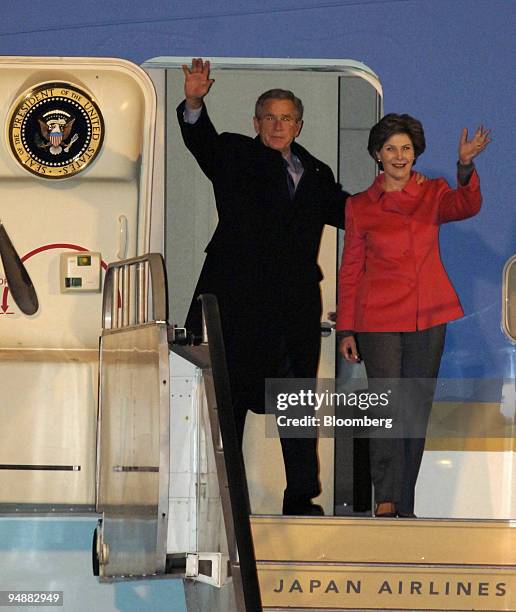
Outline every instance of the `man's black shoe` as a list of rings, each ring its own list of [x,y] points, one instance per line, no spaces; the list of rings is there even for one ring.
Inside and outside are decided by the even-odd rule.
[[[284,500],[282,513],[286,516],[324,516],[323,508],[320,505],[314,504],[309,500],[291,500],[293,501]]]
[[[398,511],[397,515],[399,518],[410,519],[414,519],[418,517],[412,512],[410,513],[405,513],[400,511]]]

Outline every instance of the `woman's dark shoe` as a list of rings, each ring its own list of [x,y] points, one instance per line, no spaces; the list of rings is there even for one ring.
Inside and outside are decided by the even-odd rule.
[[[380,518],[396,518],[398,515],[394,502],[381,502],[376,505],[375,512],[375,517]]]

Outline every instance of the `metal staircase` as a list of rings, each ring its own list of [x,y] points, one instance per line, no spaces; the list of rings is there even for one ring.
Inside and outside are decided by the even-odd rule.
[[[249,500],[241,452],[236,441],[224,349],[216,301],[211,295],[203,298],[208,343],[188,337],[187,332],[167,326],[164,262],[158,254],[115,263],[108,270],[104,292],[104,327],[101,349],[97,508],[103,515],[95,534],[93,552],[94,572],[103,580],[158,577],[183,578],[188,612],[258,612],[262,610],[396,610],[415,611],[516,610],[516,521],[506,521],[249,516]],[[210,499],[219,499],[223,519],[219,546],[213,538],[207,548],[197,537],[197,549],[168,550],[166,532],[186,530],[169,496],[170,479],[179,478],[171,465],[173,444],[186,444],[170,410],[169,352],[180,356],[203,376],[206,424],[202,425],[202,410],[187,409],[185,418],[199,419],[192,430],[202,427],[217,478]],[[206,516],[200,510],[207,482],[195,482],[197,514],[192,516],[200,533]]]

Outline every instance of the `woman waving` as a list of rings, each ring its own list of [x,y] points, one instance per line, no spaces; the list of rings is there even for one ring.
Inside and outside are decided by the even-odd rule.
[[[370,130],[368,150],[383,171],[367,190],[348,199],[346,207],[345,244],[339,276],[339,296],[337,324],[340,339],[339,350],[349,363],[364,359],[368,379],[409,379],[414,381],[400,413],[412,415],[426,429],[444,344],[446,323],[464,315],[463,310],[442,263],[439,251],[439,228],[442,223],[461,220],[475,215],[481,207],[480,185],[473,161],[489,144],[489,131],[480,126],[469,141],[466,128],[461,133],[457,168],[458,184],[454,190],[441,178],[417,184],[412,168],[417,159],[426,149],[422,123],[408,115],[388,114]],[[424,437],[409,437],[402,439],[370,439],[371,474],[375,490],[376,516],[414,517],[414,491],[424,448]],[[426,379],[426,384],[417,383]]]

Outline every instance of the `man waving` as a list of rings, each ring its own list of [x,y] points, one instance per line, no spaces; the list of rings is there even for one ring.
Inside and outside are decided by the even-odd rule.
[[[213,236],[206,249],[207,256],[197,285],[186,323],[187,328],[199,332],[201,324],[200,306],[196,298],[201,293],[214,293],[219,301],[238,435],[242,441],[247,410],[264,412],[264,382],[266,378],[316,378],[320,349],[321,298],[319,285],[322,275],[316,261],[324,224],[343,227],[345,198],[349,195],[341,190],[328,166],[315,158],[295,141],[303,126],[303,104],[290,90],[274,89],[261,94],[256,103],[253,121],[256,138],[230,133],[218,134],[209,117],[204,100],[214,82],[210,77],[210,63],[201,59],[193,59],[191,67],[183,66],[185,77],[185,99],[178,108],[178,118],[185,143],[213,185],[219,221]],[[322,508],[310,501],[320,493],[316,438],[281,438],[287,482],[283,503],[283,514],[312,515],[322,514]]]

